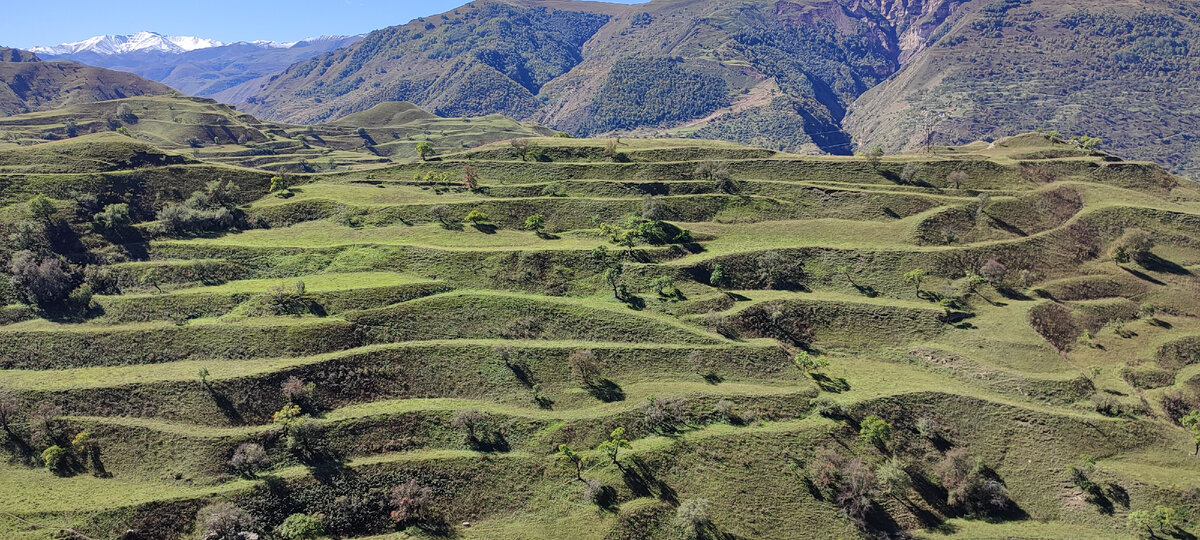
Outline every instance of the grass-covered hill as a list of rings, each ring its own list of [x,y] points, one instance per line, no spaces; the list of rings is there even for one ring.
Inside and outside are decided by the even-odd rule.
[[[65,106],[134,96],[167,94],[173,90],[165,85],[127,73],[67,62],[43,62],[36,55],[12,49],[0,48],[0,116],[4,116],[53,109]]]
[[[243,108],[259,116],[290,122],[325,122],[391,100],[409,100],[445,116],[503,114],[582,135],[624,132],[720,139],[795,152],[847,154],[880,145],[890,150],[921,148],[931,138],[936,144],[956,144],[1041,128],[1102,138],[1108,148],[1128,158],[1152,160],[1190,176],[1196,173],[1195,114],[1190,101],[1196,93],[1196,9],[1173,1],[1067,3],[1044,0],[947,0],[839,2],[830,0],[760,1],[693,1],[659,0],[633,5],[533,0],[483,0],[434,16],[370,33],[360,43],[292,65],[244,101]]]
[[[1122,161],[1045,135],[1031,134],[912,155],[805,157],[725,143],[684,140],[520,139],[401,164],[268,181],[269,173],[201,162],[109,172],[7,175],[1,217],[10,282],[0,314],[0,529],[12,538],[231,538],[243,530],[272,538],[414,538],[1137,538],[1194,538],[1200,524],[1195,423],[1199,408],[1200,189],[1152,164]],[[224,182],[204,185],[183,172],[224,166]],[[62,141],[34,146],[51,161]],[[115,134],[96,134],[94,143],[116,144]]]
[[[71,148],[61,152],[67,163],[107,149],[80,144],[101,137],[109,143],[123,140],[109,136],[121,134],[129,147],[149,146],[200,161],[281,172],[306,173],[379,165],[394,159],[416,158],[416,145],[421,142],[429,143],[434,153],[454,152],[506,139],[553,134],[552,130],[495,115],[478,118],[441,118],[409,103],[384,103],[334,124],[301,126],[266,122],[210,99],[173,95],[147,96],[78,104],[52,110],[0,118],[0,153],[7,153],[7,171],[23,163],[25,172],[63,168],[63,163],[43,160],[44,153],[55,148]]]

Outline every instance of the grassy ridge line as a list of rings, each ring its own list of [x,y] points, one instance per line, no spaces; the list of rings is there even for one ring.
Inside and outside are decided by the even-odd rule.
[[[134,506],[152,502],[165,502],[187,499],[196,499],[247,490],[264,483],[265,479],[247,480],[243,479],[213,486],[192,486],[159,482],[124,481],[119,478],[100,479],[89,475],[82,475],[66,478],[56,478],[54,482],[45,482],[51,476],[46,470],[0,465],[0,486],[8,486],[0,490],[0,506],[13,513],[23,516],[33,516],[50,512],[64,512],[86,510],[110,510],[117,506]],[[435,449],[412,451],[354,458],[346,464],[350,467],[367,467],[380,464],[425,461],[459,461],[471,459],[528,459],[533,456],[525,452],[516,451],[502,454],[487,454],[466,450]],[[293,479],[307,476],[312,472],[306,466],[294,466],[272,473],[272,478]],[[43,485],[37,497],[20,497],[18,486]]]
[[[371,345],[329,353],[297,358],[259,358],[252,361],[236,360],[193,360],[142,365],[76,368],[56,370],[0,370],[0,386],[22,391],[56,391],[87,388],[113,388],[158,382],[195,381],[197,371],[202,367],[210,368],[210,381],[234,380],[277,371],[284,368],[325,363],[369,352],[466,345],[490,349],[504,345],[524,349],[588,349],[599,350],[614,349],[644,351],[667,350],[701,350],[774,349],[779,346],[773,340],[759,339],[745,342],[714,344],[629,343],[574,340],[558,340],[450,339],[418,341]]]
[[[599,419],[640,410],[644,405],[645,397],[652,396],[672,397],[677,396],[699,397],[812,396],[812,385],[795,386],[731,383],[715,386],[701,382],[670,382],[661,381],[624,385],[630,399],[575,409],[547,410],[502,404],[487,401],[449,398],[411,398],[368,403],[336,409],[315,418],[315,422],[328,425],[415,412],[443,412],[473,409],[486,413],[517,419],[556,421]],[[189,438],[227,439],[262,433],[278,427],[272,424],[234,427],[220,427],[133,417],[105,417],[73,416],[69,420],[85,423],[143,428]]]

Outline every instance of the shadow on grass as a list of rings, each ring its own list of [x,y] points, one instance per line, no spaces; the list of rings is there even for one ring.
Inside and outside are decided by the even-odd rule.
[[[850,390],[850,385],[846,379],[840,377],[836,378],[832,378],[822,373],[812,373],[811,377],[821,390],[832,393],[841,393]]]
[[[605,402],[613,402],[625,400],[626,396],[622,388],[616,383],[608,379],[602,379],[592,384],[587,386],[586,390],[595,398]]]
[[[647,497],[654,496],[668,503],[677,504],[678,500],[676,491],[656,476],[648,464],[640,456],[635,456],[628,460],[628,466],[621,467],[624,481],[631,491],[639,497]]]

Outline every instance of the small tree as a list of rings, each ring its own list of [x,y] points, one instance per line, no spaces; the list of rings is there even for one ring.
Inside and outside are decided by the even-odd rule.
[[[620,300],[621,298],[619,284],[620,278],[623,272],[623,266],[619,264],[615,266],[610,266],[605,269],[602,275],[603,280],[607,283],[616,299]]]
[[[858,458],[848,461],[842,470],[840,486],[836,499],[838,506],[857,524],[861,526],[865,523],[866,517],[874,505],[871,495],[875,491],[876,479],[871,467]]]
[[[1200,454],[1200,410],[1194,410],[1181,418],[1180,421],[1181,425],[1188,429],[1193,437],[1195,445],[1193,455]]]
[[[252,532],[255,527],[254,519],[250,514],[241,508],[229,502],[218,502],[201,508],[197,513],[198,528],[206,533],[203,537],[207,540],[241,540],[246,537],[242,533]]]
[[[582,472],[591,461],[589,457],[580,455],[572,449],[567,444],[560,444],[558,448],[559,455],[570,462],[574,466],[575,470],[576,478],[582,482]]]
[[[619,460],[619,453],[621,448],[631,448],[630,440],[625,439],[626,431],[624,427],[616,427],[610,434],[609,439],[601,443],[597,448],[608,457],[613,464],[620,467]]]
[[[478,189],[479,179],[477,168],[473,165],[466,165],[464,168],[464,179],[463,184],[464,188],[473,191]]]
[[[829,365],[829,361],[824,355],[814,356],[806,351],[800,351],[794,356],[793,361],[796,366],[801,369],[806,377],[811,377],[813,373],[817,372]]]
[[[877,415],[870,415],[861,421],[860,426],[860,439],[865,443],[881,447],[885,447],[890,442],[892,435],[892,426]]]
[[[423,161],[434,154],[434,149],[432,145],[427,141],[422,141],[417,143],[415,149],[418,155]]]
[[[994,286],[1000,285],[1004,280],[1007,274],[1007,267],[995,259],[989,259],[979,270],[979,275],[984,279]]]
[[[676,511],[673,521],[676,526],[682,529],[689,538],[699,538],[711,524],[710,511],[711,505],[708,499],[687,499],[681,502]]]
[[[396,486],[391,491],[389,500],[392,510],[390,516],[398,524],[407,525],[424,521],[432,518],[431,510],[433,499],[432,489],[421,485],[413,478],[404,483]]]
[[[451,218],[451,211],[449,207],[445,205],[436,205],[431,207],[428,212],[431,218],[437,221],[445,228],[450,226],[453,221]]]
[[[903,278],[906,282],[914,284],[917,298],[920,298],[921,286],[923,280],[926,274],[924,269],[917,268],[906,272],[903,276]]]
[[[1156,523],[1153,514],[1147,510],[1131,511],[1127,517],[1127,526],[1138,534],[1138,538],[1155,538],[1155,527]]]
[[[881,160],[884,155],[884,151],[881,146],[875,146],[871,151],[867,153],[867,159],[873,170],[878,170]]]
[[[29,200],[28,207],[31,217],[36,220],[45,223],[50,222],[54,217],[57,211],[55,205],[49,198],[42,194],[38,194]]]
[[[1141,263],[1146,260],[1155,244],[1153,237],[1144,230],[1135,228],[1127,231],[1117,240],[1110,253],[1115,261],[1123,264],[1132,261]]]
[[[13,423],[16,419],[18,408],[17,401],[14,395],[0,388],[0,428],[9,436],[13,435]]]
[[[571,352],[568,358],[568,363],[575,379],[579,381],[581,385],[588,387],[595,386],[603,378],[602,365],[594,351],[583,349],[579,349]]]
[[[545,225],[546,217],[541,214],[530,215],[525,221],[523,229],[533,231],[540,237],[544,234],[543,232]]]
[[[325,532],[323,524],[319,516],[312,516],[302,513],[296,513],[287,517],[283,522],[276,530],[277,534],[281,537],[287,540],[315,540],[323,536]]]
[[[660,198],[647,195],[643,199],[641,217],[646,220],[658,221],[666,218],[666,206]]]
[[[106,205],[103,210],[93,216],[93,221],[97,227],[106,232],[120,232],[131,225],[132,221],[128,204],[122,203]]]
[[[305,461],[310,461],[315,459],[325,450],[323,434],[316,421],[306,417],[294,421],[287,425],[287,435],[285,441],[285,448]]]
[[[487,429],[488,418],[482,413],[477,410],[472,409],[456,411],[451,420],[451,426],[457,429],[463,430],[465,439],[468,446],[476,448],[481,441],[481,433]]]
[[[256,443],[242,443],[236,449],[229,462],[230,468],[237,474],[246,478],[255,478],[260,471],[264,470],[270,466],[270,459],[262,446]]]
[[[285,190],[289,188],[287,181],[281,176],[273,176],[270,180],[269,192],[273,193]]]
[[[206,368],[202,367],[197,371],[197,375],[202,385],[207,388],[209,384],[210,371]]]
[[[656,293],[660,296],[673,296],[677,294],[677,291],[674,279],[670,276],[659,276],[651,283]]]
[[[947,178],[947,184],[953,184],[955,189],[960,189],[962,184],[968,180],[968,176],[966,172],[962,171],[954,171],[949,174]]]
[[[883,495],[902,501],[912,486],[912,479],[905,470],[903,465],[899,460],[892,458],[880,464],[876,469],[875,475],[879,492]]]
[[[720,263],[715,263],[712,268],[709,281],[713,287],[720,288],[726,283],[727,279],[723,265]]]

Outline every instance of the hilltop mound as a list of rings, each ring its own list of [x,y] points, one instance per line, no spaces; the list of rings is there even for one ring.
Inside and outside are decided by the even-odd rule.
[[[144,95],[160,95],[170,93],[172,89],[160,83],[147,80],[132,74],[72,63],[31,61],[0,62],[0,115],[11,115],[53,109],[65,106]]]
[[[410,102],[383,102],[365,111],[348,115],[330,123],[337,126],[370,127],[400,126],[418,120],[428,120],[438,117]]]
[[[47,143],[24,148],[0,149],[0,172],[38,173],[42,172],[63,173],[99,172],[132,169],[143,167],[189,164],[189,159],[179,155],[168,153],[149,145],[115,133],[97,133],[61,141]]]

